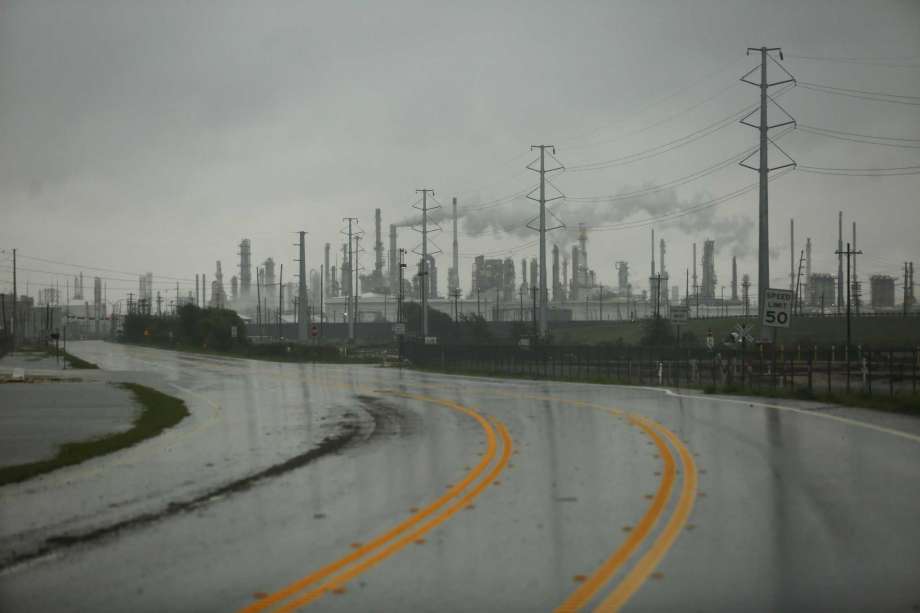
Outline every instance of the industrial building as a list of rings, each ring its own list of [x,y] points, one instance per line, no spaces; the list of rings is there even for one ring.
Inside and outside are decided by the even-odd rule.
[[[811,307],[828,308],[835,304],[835,299],[836,281],[832,275],[825,273],[812,273],[808,280],[807,304]]]
[[[870,298],[872,307],[877,309],[882,308],[894,308],[895,304],[895,281],[893,277],[886,275],[877,274],[870,277],[870,284],[871,294]]]

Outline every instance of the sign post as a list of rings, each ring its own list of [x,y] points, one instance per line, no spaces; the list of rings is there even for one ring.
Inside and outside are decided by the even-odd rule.
[[[793,290],[775,289],[770,288],[765,290],[764,297],[765,302],[763,310],[762,326],[776,328],[788,328],[792,311],[793,297]]]
[[[670,309],[670,318],[672,322],[676,327],[677,343],[678,347],[680,344],[680,330],[681,324],[689,322],[689,307],[684,305],[672,305]]]

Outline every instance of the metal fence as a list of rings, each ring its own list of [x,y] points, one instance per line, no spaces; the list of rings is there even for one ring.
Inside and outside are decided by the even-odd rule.
[[[412,342],[404,345],[404,356],[414,365],[448,372],[647,385],[686,386],[722,389],[780,390],[791,393],[862,393],[870,395],[917,395],[920,348],[876,351],[861,347],[848,349],[837,347],[774,347],[767,345],[721,348],[710,350],[605,346],[546,346],[522,347],[506,345],[426,345]]]

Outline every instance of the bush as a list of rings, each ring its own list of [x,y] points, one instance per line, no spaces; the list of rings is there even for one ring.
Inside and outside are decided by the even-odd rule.
[[[124,339],[129,342],[165,345],[182,345],[226,351],[247,344],[243,322],[235,311],[214,308],[202,309],[194,305],[189,304],[180,307],[177,316],[165,316],[161,317],[141,314],[131,314],[126,317],[124,328]],[[233,338],[232,329],[235,325],[238,337]]]

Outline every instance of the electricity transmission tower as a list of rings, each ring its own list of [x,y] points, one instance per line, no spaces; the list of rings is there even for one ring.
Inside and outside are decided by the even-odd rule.
[[[565,227],[561,224],[552,228],[547,228],[546,219],[546,203],[563,197],[559,195],[551,198],[546,198],[546,177],[547,173],[564,169],[563,165],[556,160],[559,165],[554,168],[547,169],[545,163],[546,150],[550,149],[554,155],[556,150],[553,145],[531,145],[530,150],[540,149],[539,168],[533,167],[537,160],[527,165],[527,169],[539,173],[540,177],[539,186],[528,194],[527,198],[539,203],[538,227],[534,228],[531,224],[534,220],[527,224],[528,228],[539,231],[539,284],[538,337],[543,338],[547,337],[548,301],[546,259],[546,231]],[[538,191],[538,198],[532,195]]]
[[[434,189],[415,189],[415,191],[422,194],[421,207],[417,204],[412,206],[422,211],[422,227],[420,231],[422,235],[421,252],[414,251],[421,256],[421,261],[419,271],[421,294],[422,324],[422,336],[428,336],[428,319],[427,302],[429,289],[427,281],[429,273],[428,268],[428,233],[440,230],[440,227],[436,226],[433,230],[428,230],[428,212],[440,208],[440,206],[429,207],[427,198],[429,193],[434,200]]]
[[[759,163],[756,167],[747,163],[754,153],[743,159],[739,164],[759,173],[758,257],[758,310],[762,317],[765,302],[764,297],[770,283],[769,268],[768,188],[768,176],[770,172],[795,165],[795,161],[768,136],[769,130],[788,125],[795,125],[795,120],[768,93],[769,88],[788,83],[796,83],[795,79],[774,57],[771,53],[778,52],[780,60],[784,60],[781,48],[747,48],[747,56],[753,51],[761,54],[760,65],[753,68],[742,77],[740,81],[760,87],[760,101],[759,108],[755,109],[741,119],[740,123],[759,130],[759,145],[758,149]],[[770,143],[788,159],[788,163],[769,168],[768,149]],[[767,79],[767,61],[775,63],[789,78],[770,83]],[[772,125],[768,124],[768,100],[786,115],[787,120]],[[760,82],[751,81],[748,77],[760,69]],[[747,120],[759,111],[759,124],[752,123]]]

